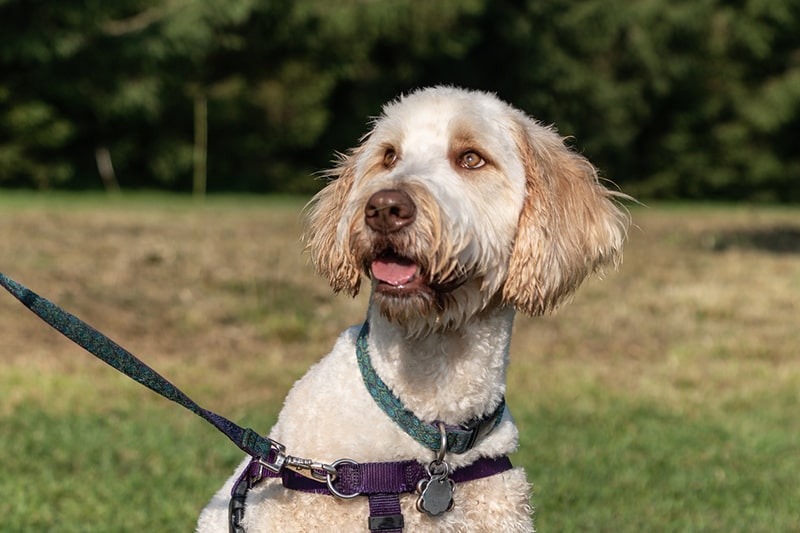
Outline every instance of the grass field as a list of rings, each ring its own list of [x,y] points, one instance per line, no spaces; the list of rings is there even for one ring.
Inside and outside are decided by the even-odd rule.
[[[512,460],[528,469],[539,532],[800,531],[800,332],[800,209],[729,206],[660,205],[633,208],[633,227],[622,270],[586,284],[572,303],[550,318],[517,318],[509,380],[508,403],[521,429],[521,450]],[[333,296],[323,281],[313,275],[298,240],[302,199],[212,198],[201,205],[187,199],[145,195],[115,199],[1,193],[0,198],[0,270],[98,327],[172,380],[200,404],[266,433],[289,386],[330,347],[339,331],[363,319],[365,300]],[[198,512],[240,459],[238,450],[204,421],[125,378],[53,332],[4,292],[0,305],[0,531],[118,532],[191,531]]]

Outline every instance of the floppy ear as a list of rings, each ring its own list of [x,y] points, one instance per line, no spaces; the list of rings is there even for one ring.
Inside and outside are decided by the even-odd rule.
[[[524,162],[526,177],[526,199],[519,219],[518,228],[503,294],[505,302],[530,315],[540,315],[553,311],[574,292],[587,276],[609,264],[618,265],[628,226],[628,216],[613,199],[627,196],[609,191],[599,183],[596,171],[588,160],[567,148],[556,132],[525,117],[521,122],[517,143]]]
[[[314,196],[307,206],[308,211],[303,238],[310,253],[316,273],[327,279],[335,292],[345,291],[353,296],[358,294],[360,287],[360,273],[354,257],[350,254],[348,237],[339,236],[339,228],[346,202],[354,181],[355,163],[360,148],[347,155],[343,155],[335,168],[325,174],[331,181],[318,193]]]

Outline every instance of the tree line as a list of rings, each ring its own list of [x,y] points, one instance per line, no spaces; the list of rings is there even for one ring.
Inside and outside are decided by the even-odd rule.
[[[799,201],[800,192],[800,1],[786,0],[186,0],[44,1],[0,0],[0,187],[150,189],[310,193],[321,185],[310,176],[327,167],[334,153],[354,145],[382,103],[418,86],[452,84],[492,91],[545,123],[555,123],[565,137],[600,168],[602,175],[638,197]]]

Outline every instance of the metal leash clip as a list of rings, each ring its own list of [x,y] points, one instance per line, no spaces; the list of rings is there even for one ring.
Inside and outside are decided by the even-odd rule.
[[[339,491],[333,484],[338,478],[337,467],[345,464],[353,466],[358,466],[355,461],[345,458],[339,459],[332,464],[328,464],[284,454],[285,448],[282,444],[273,441],[277,454],[275,459],[271,462],[258,458],[254,459],[254,463],[275,473],[279,473],[281,469],[287,469],[314,481],[326,484],[331,494],[341,499],[350,499],[359,496],[361,492],[345,493]],[[251,486],[262,476],[258,474],[251,479]]]
[[[307,459],[290,456],[285,456],[284,467],[289,469],[305,477],[321,483],[325,483],[330,479],[335,479],[338,474],[334,466],[320,462],[314,461]]]

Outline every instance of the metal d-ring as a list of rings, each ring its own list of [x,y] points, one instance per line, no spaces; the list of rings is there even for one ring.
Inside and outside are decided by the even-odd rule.
[[[353,499],[361,494],[359,491],[351,494],[345,494],[340,492],[333,486],[333,482],[338,478],[338,474],[332,474],[328,471],[326,471],[326,481],[327,487],[331,494],[341,499]],[[344,458],[334,461],[331,465],[335,471],[338,466],[344,464],[348,464],[356,467],[358,463],[353,460]]]
[[[447,451],[447,435],[445,425],[442,421],[438,422],[438,426],[440,433],[440,447],[438,451],[437,457],[435,462],[441,463],[444,462],[445,455]]]
[[[438,425],[441,437],[440,443],[440,447],[434,460],[426,466],[426,470],[430,478],[437,477],[442,477],[446,478],[450,472],[450,465],[444,460],[447,452],[447,435],[445,426],[443,422],[439,422]]]

